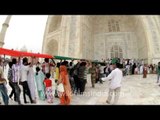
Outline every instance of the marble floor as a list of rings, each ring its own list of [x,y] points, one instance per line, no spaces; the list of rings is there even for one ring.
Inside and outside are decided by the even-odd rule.
[[[150,74],[146,77],[148,78],[142,78],[142,75],[135,75],[125,76],[123,79],[122,84],[120,97],[118,103],[118,105],[160,105],[160,88],[156,82],[157,76],[154,74]],[[91,86],[91,82],[89,81],[91,80],[87,81],[85,92],[83,95],[75,95],[75,93],[72,97],[71,105],[108,105],[106,102],[107,97],[108,95],[109,85],[109,81],[105,81],[103,84],[97,83],[93,89]],[[31,104],[29,103],[24,105],[57,105],[59,104],[59,100],[58,98],[54,98],[54,103],[50,104],[45,101],[42,101],[38,99],[36,104]],[[9,105],[17,105],[17,103],[10,99],[9,101]],[[23,103],[23,93],[21,93],[21,99],[23,105]],[[11,88],[7,85],[8,91],[10,93]],[[53,92],[55,88],[55,87],[53,83]],[[3,101],[2,104],[3,106]]]

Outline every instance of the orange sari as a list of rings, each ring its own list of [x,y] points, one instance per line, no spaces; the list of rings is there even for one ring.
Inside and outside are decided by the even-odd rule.
[[[59,92],[60,104],[63,105],[69,105],[71,101],[71,97],[72,93],[70,84],[68,75],[66,66],[62,65],[61,67],[60,65],[60,76],[59,83],[62,83],[64,87],[64,92],[62,93]]]

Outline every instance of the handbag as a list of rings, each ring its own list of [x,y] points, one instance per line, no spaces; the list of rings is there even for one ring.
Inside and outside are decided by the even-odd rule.
[[[57,90],[57,91],[62,92],[64,92],[64,87],[62,83],[60,83],[59,85],[58,83]]]

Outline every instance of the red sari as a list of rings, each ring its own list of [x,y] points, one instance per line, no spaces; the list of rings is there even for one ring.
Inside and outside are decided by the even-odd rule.
[[[59,83],[62,83],[64,87],[64,92],[62,93],[59,92],[60,104],[63,105],[69,105],[71,101],[71,97],[72,93],[70,84],[69,80],[66,66],[62,65],[61,67],[60,65],[60,76]]]

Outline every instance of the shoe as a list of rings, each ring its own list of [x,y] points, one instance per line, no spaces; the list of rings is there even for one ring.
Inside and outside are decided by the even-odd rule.
[[[26,101],[24,103],[26,104],[30,102]]]
[[[106,103],[110,104],[111,103],[107,100],[106,99]]]
[[[18,103],[18,105],[22,105],[24,104]]]
[[[57,94],[54,95],[55,98],[59,98]]]
[[[32,104],[36,103],[36,100],[34,100],[31,102]]]
[[[12,100],[13,100],[11,96],[9,94],[9,98]]]

